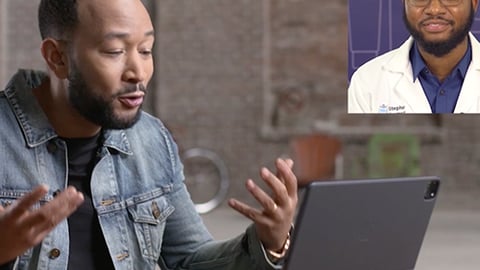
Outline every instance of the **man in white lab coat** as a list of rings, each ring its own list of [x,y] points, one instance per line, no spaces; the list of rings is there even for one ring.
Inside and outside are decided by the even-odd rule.
[[[359,68],[352,76],[348,91],[348,113],[480,113],[480,44],[470,31],[478,5],[478,0],[403,0],[404,5],[403,16],[405,24],[411,36],[403,45],[368,62]]]

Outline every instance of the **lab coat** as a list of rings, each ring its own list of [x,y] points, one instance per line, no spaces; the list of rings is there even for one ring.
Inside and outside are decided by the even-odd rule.
[[[400,47],[375,58],[364,64],[353,75],[348,90],[348,113],[432,113],[428,100],[418,79],[414,81],[413,76],[412,66],[409,59],[409,53],[414,41],[411,36],[407,41],[403,43]],[[472,60],[468,68],[457,102],[454,113],[480,113],[480,44],[476,38],[470,33],[470,39],[472,51]]]

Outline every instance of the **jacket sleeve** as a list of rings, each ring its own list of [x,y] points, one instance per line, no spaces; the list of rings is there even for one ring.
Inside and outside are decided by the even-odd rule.
[[[268,261],[267,257],[253,225],[249,226],[243,234],[229,240],[223,241],[214,241],[205,226],[200,216],[197,214],[184,185],[180,189],[176,190],[170,199],[175,207],[175,211],[168,218],[165,229],[162,247],[161,257],[158,263],[162,270],[181,269],[198,270],[202,269],[217,270],[232,270],[255,269],[262,270],[281,269],[281,265],[275,265]]]
[[[194,257],[192,262],[198,259],[196,266],[188,269],[201,269],[224,270],[237,270],[252,269],[265,270],[282,269],[283,264],[282,260],[277,266],[269,261],[262,245],[256,234],[254,226],[252,225],[247,228],[245,233],[227,241],[215,242],[211,242],[200,249]]]
[[[193,270],[202,270],[206,269],[213,270],[242,270],[246,269],[269,270],[282,269],[283,265],[283,259],[277,265],[269,261],[265,251],[255,232],[254,226],[252,225],[247,228],[246,232],[236,237],[229,240],[219,241],[210,241],[203,244],[194,252],[186,257],[176,265],[169,265],[165,260],[164,255],[159,262],[161,269],[171,270],[175,269],[182,270],[186,269]]]
[[[262,270],[281,269],[281,266],[275,266],[267,260],[265,252],[253,226],[249,226],[244,233],[235,238],[225,241],[214,241],[196,210],[184,183],[183,166],[179,158],[175,142],[171,139],[172,151],[172,174],[173,191],[168,195],[168,199],[175,209],[168,217],[166,221],[162,239],[161,256],[158,262],[162,270],[178,269],[179,270],[187,269],[192,270],[236,270],[251,269]]]

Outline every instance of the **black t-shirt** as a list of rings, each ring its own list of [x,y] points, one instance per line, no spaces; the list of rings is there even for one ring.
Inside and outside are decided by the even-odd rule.
[[[67,145],[68,161],[68,166],[69,170],[68,179],[69,184],[75,187],[82,192],[85,198],[84,202],[80,206],[68,219],[70,243],[70,254],[68,264],[68,270],[77,270],[98,269],[105,270],[114,269],[113,264],[106,245],[93,204],[91,196],[90,181],[93,169],[97,161],[97,151],[101,143],[101,138],[100,133],[95,136],[90,138],[70,139],[63,138]]]

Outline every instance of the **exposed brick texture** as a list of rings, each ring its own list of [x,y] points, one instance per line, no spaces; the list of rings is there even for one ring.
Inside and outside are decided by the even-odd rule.
[[[20,68],[26,68],[45,69],[41,59],[39,47],[40,39],[37,23],[37,7],[40,0],[25,0],[21,1],[15,0],[2,1],[1,8],[7,10],[0,13],[6,17],[1,19],[2,25],[0,28],[5,31],[2,35],[0,43],[2,47],[0,50],[4,54],[0,66],[2,70],[0,73],[5,75],[1,78],[2,88],[11,76]]]

